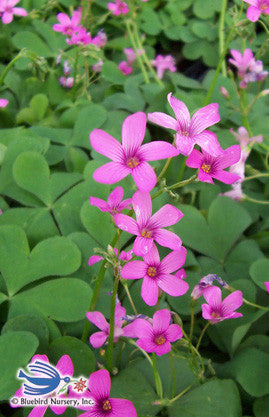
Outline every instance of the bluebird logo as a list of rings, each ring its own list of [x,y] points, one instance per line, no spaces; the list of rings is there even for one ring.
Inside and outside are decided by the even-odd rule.
[[[69,376],[62,377],[59,373],[57,369],[51,365],[45,362],[39,360],[35,361],[27,366],[32,375],[28,375],[21,369],[19,369],[17,377],[20,379],[23,379],[28,382],[23,382],[23,391],[25,395],[34,396],[42,396],[50,393],[57,389],[61,381],[64,381],[66,385],[71,381]]]

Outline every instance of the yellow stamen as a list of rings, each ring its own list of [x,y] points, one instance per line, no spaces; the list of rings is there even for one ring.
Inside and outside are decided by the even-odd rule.
[[[221,317],[219,313],[217,312],[212,312],[211,315],[213,318],[220,318]]]
[[[211,169],[211,165],[203,163],[202,167],[201,167],[204,172],[209,173]]]
[[[187,137],[189,136],[189,132],[187,131],[181,131],[180,134]]]
[[[106,411],[112,410],[110,409],[112,408],[110,403],[109,400],[105,400],[107,401],[104,401],[103,406],[102,408]]]
[[[151,238],[152,236],[152,232],[147,230],[142,230],[141,235],[143,237],[147,238]]]
[[[163,336],[159,336],[155,338],[155,343],[158,345],[163,345],[166,341],[165,337]]]
[[[139,161],[134,157],[132,157],[128,159],[127,162],[127,166],[131,168],[135,168],[138,164],[139,166]]]
[[[151,277],[155,277],[157,273],[157,269],[154,267],[149,267],[147,271],[147,275]]]

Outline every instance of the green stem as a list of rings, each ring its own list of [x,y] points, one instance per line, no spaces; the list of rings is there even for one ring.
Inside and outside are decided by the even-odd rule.
[[[246,93],[244,89],[242,90],[241,91],[240,100],[240,104],[241,112],[243,120],[243,126],[247,129],[250,136],[252,135],[251,129],[248,121],[247,114],[247,104]]]
[[[153,371],[155,383],[157,395],[158,395],[159,399],[162,399],[163,397],[163,391],[161,379],[157,369],[156,358],[156,354],[154,353],[152,353],[152,361]]]
[[[152,361],[150,357],[147,353],[148,352],[146,352],[136,344],[136,342],[129,338],[128,338],[126,339],[125,339],[128,343],[134,346],[142,352],[142,353],[146,358],[150,364],[152,367],[153,365]]]
[[[210,85],[207,95],[205,99],[204,106],[208,104],[209,104],[215,85],[217,81],[218,76],[222,67],[222,63],[224,59],[230,42],[232,38],[235,27],[235,25],[233,25],[228,35],[226,42],[224,46],[223,52],[221,56],[217,67],[213,78]]]
[[[262,20],[258,20],[258,24],[259,22],[263,27],[265,30],[268,35],[269,33],[269,31],[267,27],[263,21]]]
[[[172,376],[172,397],[176,396],[175,395],[176,389],[176,375],[174,363],[173,358],[173,354],[171,350],[169,353],[169,357],[171,366]]]
[[[243,298],[243,302],[246,304],[251,306],[262,310],[269,311],[269,307],[261,306],[255,303],[253,303]]]
[[[75,63],[74,68],[74,78],[72,92],[72,101],[74,102],[76,98],[77,82],[76,82],[78,70],[78,64],[80,48],[78,47],[76,51]]]
[[[165,188],[168,190],[180,188],[186,185],[187,185],[192,182],[197,178],[197,174],[194,175],[188,179],[183,181],[181,181],[172,185],[168,187]]]
[[[189,339],[191,343],[193,333],[194,321],[194,308],[191,304],[191,317],[190,330]]]
[[[203,337],[206,331],[210,324],[210,322],[208,322],[203,329],[198,340],[197,344],[195,349],[198,351]]]
[[[269,173],[258,173],[258,174],[247,177],[243,180],[243,182],[254,179],[262,177],[269,177]]]
[[[89,307],[88,311],[93,311],[95,308],[99,294],[104,276],[106,268],[105,269],[106,260],[104,260],[101,265],[97,279],[94,286],[93,293]],[[90,322],[86,319],[84,328],[81,339],[83,342],[87,342],[88,337],[90,328]],[[117,241],[118,236],[117,232],[110,244],[113,248],[114,247]]]
[[[26,48],[22,49],[14,59],[8,64],[3,72],[0,77],[0,88],[3,83],[6,76],[9,71],[18,60],[25,55],[25,49]]]
[[[180,393],[177,396],[170,400],[170,403],[172,403],[177,400],[192,388],[196,383],[196,382],[192,384],[191,384],[187,387]]]
[[[258,200],[250,197],[245,194],[244,193],[243,197],[245,200],[251,202],[264,205],[268,205],[269,203],[269,201]]]
[[[126,22],[126,26],[129,37],[131,42],[133,46],[134,51],[136,52],[138,61],[142,72],[144,77],[145,82],[148,83],[150,82],[142,60],[141,57],[142,56],[138,53],[138,49],[139,49],[136,44],[131,28],[129,21],[127,20]]]
[[[181,181],[182,178],[186,167],[186,163],[187,157],[184,156],[182,162],[181,166],[180,167],[179,173],[177,179],[179,181]]]
[[[135,306],[130,293],[129,290],[128,285],[125,283],[122,284],[124,288],[130,303],[132,307],[135,314],[136,315],[138,314]]]
[[[222,0],[222,5],[220,17],[219,32],[219,50],[220,56],[222,56],[224,49],[224,43],[225,39],[224,38],[225,16],[227,4],[227,0]],[[223,60],[222,63],[222,72],[225,77],[227,77],[227,72],[225,60]]]
[[[115,279],[113,289],[112,297],[111,301],[110,318],[110,324],[108,341],[108,345],[106,355],[106,362],[107,368],[109,372],[112,372],[113,364],[113,356],[114,338],[115,316],[116,299],[119,281],[120,279],[120,274],[118,270],[116,269],[115,275]]]
[[[160,182],[161,178],[163,177],[169,166],[172,160],[172,158],[168,158],[162,170],[157,178],[157,182]]]

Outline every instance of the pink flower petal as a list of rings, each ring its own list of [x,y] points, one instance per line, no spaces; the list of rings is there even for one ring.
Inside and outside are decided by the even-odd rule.
[[[139,190],[146,192],[150,192],[154,187],[155,186],[157,181],[157,177],[155,172],[151,166],[146,162],[141,162],[138,166],[133,169],[131,173],[136,184]]]
[[[157,335],[164,333],[168,328],[170,324],[171,316],[171,315],[168,309],[163,309],[155,312],[153,316],[153,328],[154,334],[158,334]]]
[[[241,291],[234,291],[234,292],[230,294],[223,300],[222,305],[222,311],[225,316],[229,314],[234,312],[234,310],[238,309],[243,303],[243,295]]]
[[[41,361],[49,363],[49,360],[47,356],[45,355],[34,355],[31,360],[31,364],[32,363],[38,360]]]
[[[87,319],[93,324],[101,330],[104,331],[108,331],[109,329],[109,325],[106,320],[103,314],[98,311],[93,311],[95,312],[87,312],[86,315]]]
[[[155,345],[155,352],[157,356],[160,356],[166,354],[171,350],[171,346],[170,342],[166,341],[168,342],[166,342],[162,345]]]
[[[199,169],[198,176],[198,180],[201,181],[214,184],[214,183],[210,174],[205,172],[201,169]]]
[[[93,172],[93,177],[95,181],[106,184],[112,184],[120,181],[128,175],[131,171],[131,170],[120,163],[114,162],[110,162],[96,169],[94,173]]]
[[[108,337],[108,333],[102,332],[102,331],[100,332],[96,332],[90,336],[89,340],[91,345],[95,348],[100,348],[106,341]]]
[[[192,138],[187,136],[182,135],[178,133],[176,133],[176,141],[175,141],[177,148],[181,154],[185,155],[185,156],[189,155],[192,151],[195,144],[195,139]]]
[[[158,279],[158,286],[165,292],[171,296],[177,297],[183,295],[188,291],[189,287],[188,283],[181,279],[173,275],[169,274],[161,274],[159,278]]]
[[[109,207],[107,202],[99,198],[91,197],[90,198],[90,204],[97,207],[102,211],[105,212],[109,211]]]
[[[14,7],[13,10],[13,14],[25,17],[28,14],[26,10],[22,8],[18,7]]]
[[[212,319],[211,312],[211,307],[207,304],[202,304],[201,309],[202,307],[202,317],[206,320],[210,320]]]
[[[13,13],[11,12],[4,12],[1,17],[2,21],[4,24],[8,24],[12,22],[13,20]]]
[[[247,10],[247,12],[246,14],[248,19],[252,22],[256,22],[259,18],[261,14],[262,13],[260,9],[254,6],[250,6]]]
[[[186,165],[189,167],[194,168],[199,168],[201,165],[204,157],[203,154],[196,149],[193,149],[193,150],[188,157],[186,161]]]
[[[175,273],[174,276],[175,276],[180,279],[184,280],[186,277],[186,273],[184,269],[181,269]]]
[[[148,120],[158,125],[166,128],[171,129],[176,131],[178,128],[178,122],[172,117],[171,116],[161,112],[155,112],[153,113],[149,113],[148,116]]]
[[[81,10],[76,10],[75,12],[74,10],[72,17],[71,16],[71,21],[74,26],[77,26],[80,22],[82,15],[82,14]]]
[[[236,163],[240,160],[241,154],[241,150],[240,145],[234,145],[224,150],[222,154],[218,158],[218,166],[221,170],[222,169],[226,168]]]
[[[182,244],[182,242],[180,238],[174,233],[168,230],[163,229],[159,229],[154,235],[154,238],[158,244],[159,243],[162,246],[167,247],[173,250],[179,250]]]
[[[220,120],[219,109],[219,105],[216,103],[212,103],[202,108],[195,112],[192,118],[191,125],[191,131],[192,135],[196,135],[200,133],[210,126],[215,124],[219,122]]]
[[[167,330],[165,331],[165,335],[168,341],[170,342],[174,342],[178,340],[183,337],[183,334],[182,330],[179,325],[175,324],[171,324]]]
[[[0,99],[0,108],[3,108],[7,106],[9,102],[9,100],[1,98]]]
[[[58,13],[57,16],[58,21],[62,24],[65,25],[69,25],[70,23],[70,19],[67,14],[63,13]]]
[[[151,251],[153,244],[153,239],[151,238],[147,238],[138,236],[135,240],[133,248],[133,251],[136,256],[143,256],[149,252]]]
[[[127,154],[134,154],[141,144],[144,138],[145,134],[147,118],[145,113],[141,112],[137,112],[132,115],[128,116],[124,121],[122,127],[122,145]]]
[[[203,291],[203,295],[206,301],[211,307],[215,308],[220,306],[222,302],[222,295],[221,290],[219,287],[213,286],[212,286],[205,288]]]
[[[179,151],[172,145],[166,142],[162,141],[156,141],[142,145],[139,151],[139,153],[145,160],[150,161],[159,160],[173,157],[179,155]]]
[[[230,314],[227,318],[230,318],[228,319],[233,318],[238,318],[243,317],[243,314],[236,312],[234,312]]]
[[[73,364],[71,358],[68,356],[70,355],[63,355],[59,360],[57,364],[56,365],[57,370],[61,373],[62,376],[73,376],[74,370]]]
[[[142,227],[144,227],[148,222],[151,216],[152,210],[152,204],[150,194],[139,190],[134,193],[132,200],[133,209],[134,209],[136,215],[137,223]]]
[[[158,286],[156,280],[153,279],[146,276],[143,280],[141,291],[141,295],[146,304],[150,305],[148,306],[153,306],[157,304],[159,292]]]
[[[150,222],[150,225],[155,228],[160,228],[170,226],[176,223],[183,217],[183,213],[178,209],[170,204],[166,204],[153,215]]]
[[[179,269],[184,264],[186,259],[187,251],[182,245],[179,250],[175,251],[173,251],[164,258],[161,262],[162,271],[166,273],[170,273],[175,271]]]
[[[96,263],[97,263],[105,258],[101,257],[103,256],[94,255],[90,257],[88,261],[88,265],[91,266]]]
[[[147,339],[153,338],[154,334],[153,333],[152,326],[147,320],[143,319],[136,319],[133,323],[136,335],[135,337],[142,338],[149,338]]]
[[[141,347],[144,350],[149,353],[154,352],[156,348],[156,344],[154,343],[149,339],[138,339],[137,341],[137,345]]]
[[[269,294],[269,282],[264,282],[264,286],[265,285],[268,292]]]
[[[66,411],[67,407],[68,406],[50,406],[50,408],[54,414],[59,415],[63,414]],[[63,396],[58,396],[61,397]]]
[[[61,24],[54,24],[52,27],[54,31],[61,32],[62,32],[63,28],[63,25]]]
[[[211,155],[216,156],[217,156],[223,153],[223,149],[221,147],[215,134],[215,133],[206,130],[194,137],[195,139],[197,144],[205,151]]]
[[[143,255],[143,258],[147,266],[158,265],[160,262],[160,258],[158,250],[154,242],[151,249],[147,254]]]
[[[119,186],[115,188],[108,197],[108,204],[112,207],[114,207],[120,204],[122,200],[124,195],[124,191],[122,187]]]
[[[111,386],[111,382],[109,373],[107,370],[101,369],[91,374],[88,381],[88,386],[93,395],[98,399],[106,399],[109,397]]]
[[[123,152],[121,144],[114,138],[110,135],[104,131],[100,129],[95,129],[91,132],[90,137],[91,146],[96,150],[94,151],[96,151],[101,154],[116,162],[121,162],[123,157]]]
[[[177,119],[179,125],[178,126],[177,130],[181,130],[184,131],[188,130],[190,123],[190,115],[188,109],[185,104],[185,103],[172,96],[172,93],[169,93],[167,97],[168,101],[172,108],[174,112]]]
[[[125,416],[132,417],[137,417],[137,414],[135,409],[134,406],[131,401],[124,399],[118,399],[110,398],[109,401],[111,405],[113,417],[127,417]]]
[[[124,266],[121,271],[121,277],[125,279],[138,279],[143,278],[146,274],[147,267],[143,261],[132,261],[124,265]]]
[[[122,318],[126,316],[126,309],[123,307],[122,307],[120,302],[118,302],[115,307],[115,326],[120,327],[122,327],[123,322]]]
[[[37,406],[33,408],[29,414],[28,417],[43,417],[48,407],[46,406]]]
[[[127,325],[123,328],[123,336],[133,338],[137,338],[136,326],[135,321]]]
[[[228,171],[219,171],[213,174],[212,173],[212,177],[226,184],[232,184],[236,182],[237,181],[241,180],[241,178],[240,176]]]
[[[122,230],[132,234],[137,235],[139,234],[139,231],[137,223],[133,218],[124,214],[119,213],[114,216],[114,219],[117,226],[119,228]]]

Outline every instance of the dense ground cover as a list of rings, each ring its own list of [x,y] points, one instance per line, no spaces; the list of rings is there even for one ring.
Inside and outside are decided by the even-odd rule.
[[[268,92],[267,88],[269,0],[125,0],[47,0],[0,0],[0,191],[0,417],[12,415],[38,417],[60,414],[72,417],[86,412],[88,416],[139,417],[269,417],[269,339],[268,335],[269,249],[269,185]],[[31,360],[47,361],[69,380],[63,389],[64,398],[92,398],[96,404],[82,407],[19,407],[11,398],[20,398],[26,378],[17,379],[18,370],[29,376]],[[58,397],[60,384],[56,389],[32,393]],[[90,390],[79,394],[77,382],[81,377]]]

